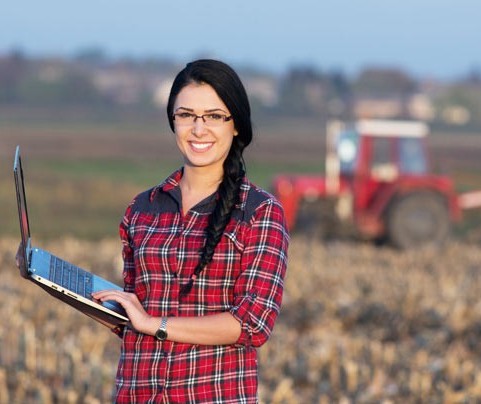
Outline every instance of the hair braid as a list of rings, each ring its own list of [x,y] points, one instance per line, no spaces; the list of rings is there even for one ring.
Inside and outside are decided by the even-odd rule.
[[[218,197],[215,208],[211,214],[205,231],[206,235],[206,242],[200,254],[200,259],[188,283],[181,287],[181,296],[187,294],[191,289],[194,281],[206,266],[212,261],[215,249],[221,238],[230,219],[235,206],[239,199],[240,189],[245,172],[245,165],[242,155],[244,150],[251,142],[253,135],[251,120],[251,112],[248,97],[244,87],[237,73],[228,65],[219,61],[208,59],[201,59],[187,64],[183,70],[174,78],[167,105],[167,114],[171,129],[175,131],[174,118],[174,107],[177,96],[184,87],[191,83],[206,84],[210,85],[225,104],[232,117],[237,134],[234,138],[228,155],[223,164],[224,175],[218,189]]]
[[[218,190],[219,196],[215,207],[209,218],[209,222],[205,231],[206,235],[206,241],[201,253],[200,259],[188,283],[181,288],[181,295],[185,295],[189,293],[193,285],[194,281],[206,266],[212,261],[215,249],[220,240],[227,225],[230,219],[235,206],[239,199],[240,189],[245,172],[242,154],[243,147],[237,141],[237,145],[233,143],[228,156],[224,162],[224,176]]]

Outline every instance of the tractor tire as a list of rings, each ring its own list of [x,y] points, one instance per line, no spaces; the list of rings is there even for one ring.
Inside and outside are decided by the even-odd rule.
[[[395,201],[391,206],[388,212],[387,221],[387,236],[390,243],[395,247],[404,250],[429,245],[433,245],[438,246],[443,244],[449,235],[450,229],[450,222],[448,209],[446,204],[441,197],[430,193],[414,193],[403,197]]]

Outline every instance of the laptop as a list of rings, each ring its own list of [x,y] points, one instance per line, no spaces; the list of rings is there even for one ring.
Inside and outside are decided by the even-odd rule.
[[[15,181],[21,236],[21,245],[19,253],[23,259],[20,260],[20,272],[21,276],[35,283],[56,298],[64,302],[106,326],[112,329],[122,329],[129,321],[125,311],[119,303],[112,301],[100,302],[93,300],[91,292],[108,289],[115,289],[122,290],[121,287],[64,260],[42,249],[32,246],[31,240],[23,171],[19,145],[15,152],[13,169]]]

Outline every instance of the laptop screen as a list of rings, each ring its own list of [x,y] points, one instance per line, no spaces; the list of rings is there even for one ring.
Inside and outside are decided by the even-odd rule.
[[[28,219],[25,191],[23,176],[23,171],[21,163],[20,148],[21,147],[17,146],[15,155],[13,168],[15,180],[16,192],[20,226],[22,245],[21,253],[23,254],[23,261],[20,267],[20,272],[23,277],[28,277],[28,252],[30,248],[30,231]]]

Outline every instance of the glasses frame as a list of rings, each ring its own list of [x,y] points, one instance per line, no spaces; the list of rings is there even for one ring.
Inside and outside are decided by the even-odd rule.
[[[204,124],[208,126],[216,126],[216,124],[213,125],[206,121],[205,116],[212,115],[218,115],[222,116],[222,120],[218,123],[220,124],[224,124],[222,123],[227,122],[233,119],[232,115],[227,116],[223,114],[213,112],[200,115],[194,114],[190,112],[183,112],[179,113],[174,113],[172,117],[174,121],[176,120],[176,116],[187,113],[191,115],[192,115],[193,119],[189,124],[185,124],[186,126],[189,125],[193,125],[196,123],[197,119],[201,118]]]

